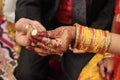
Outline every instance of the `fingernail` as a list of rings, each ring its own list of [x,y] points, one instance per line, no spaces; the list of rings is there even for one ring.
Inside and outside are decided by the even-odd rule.
[[[38,37],[37,41],[38,39],[38,41],[42,41],[43,38],[42,37]]]
[[[30,46],[27,46],[26,49],[29,50],[34,51],[34,48]]]
[[[33,39],[33,43],[35,43],[36,45],[37,41],[38,40]]]
[[[35,43],[32,42],[31,45],[32,47],[36,46]]]
[[[32,42],[36,44],[37,42],[38,41],[34,39],[36,38],[29,38],[29,41]]]
[[[108,75],[106,76],[107,80],[110,80],[110,75]]]
[[[39,32],[37,33],[41,36],[43,36],[47,37],[48,35],[46,31],[41,31],[43,32]]]
[[[43,37],[42,37],[38,36],[40,37],[32,37],[34,42],[35,39],[36,43],[38,41],[42,41]]]
[[[29,41],[32,42],[33,42],[33,38],[29,38]]]

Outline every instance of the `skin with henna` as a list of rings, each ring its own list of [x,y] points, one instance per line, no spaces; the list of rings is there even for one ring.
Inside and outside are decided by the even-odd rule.
[[[16,30],[15,37],[16,43],[20,45],[20,46],[24,46],[29,50],[35,50],[37,52],[38,52],[39,48],[38,50],[39,47],[35,47],[36,48],[34,49],[34,47],[33,47],[31,47],[30,41],[33,41],[31,37],[30,39],[31,35],[31,31],[32,33],[33,29],[36,29],[38,32],[45,31],[47,30],[44,28],[45,27],[41,25],[38,21],[32,20],[26,18],[22,18],[16,22],[15,26]],[[50,55],[47,53],[48,51],[45,53],[47,54],[41,54],[44,53],[44,51],[41,53],[39,53],[39,55],[44,56]],[[80,52],[78,50],[74,50],[70,49],[75,52]],[[57,41],[57,39],[54,41],[53,39],[53,43]],[[56,32],[60,30],[61,29],[57,30]],[[38,43],[39,45],[42,43]],[[58,34],[57,32],[56,36]],[[32,42],[32,46],[33,46],[33,44]],[[71,32],[70,30],[69,32]],[[44,36],[46,36],[45,34]],[[67,32],[67,29],[66,30]],[[35,43],[35,40],[34,41]]]
[[[69,48],[70,44],[74,43],[76,35],[76,31],[74,26],[63,26],[50,31],[46,31],[44,27],[39,24],[41,23],[36,23],[36,20],[35,23],[32,19],[31,21],[24,19],[21,20],[16,23],[16,33],[15,35],[16,41],[19,45],[24,46],[29,50],[35,51],[38,55],[44,56],[52,54],[55,54],[60,55],[64,53],[62,52],[64,52]],[[120,41],[120,35],[114,34],[115,33],[111,33],[111,41],[110,45],[108,49],[108,52],[113,53],[115,53],[120,54],[120,45],[118,45],[119,39]],[[108,78],[107,80],[109,80],[109,78],[110,77],[106,76],[105,77],[106,73],[104,73],[104,69],[107,68],[107,73],[108,75],[112,73],[108,71],[113,69],[110,67],[106,67],[113,64],[112,63],[110,64],[106,63],[104,58],[103,62],[105,63],[101,64],[100,65],[101,61],[99,64],[100,70],[100,72],[103,77],[104,78]],[[39,25],[38,30],[37,28],[38,32],[37,35],[32,36],[31,33],[33,31],[34,27],[33,26],[35,25]],[[30,25],[31,28],[26,29],[25,27],[26,25]],[[78,53],[80,54],[79,51]]]
[[[32,44],[29,46],[32,50],[34,47],[34,51],[39,54],[40,53],[46,54],[50,53],[52,54],[56,54],[60,55],[68,49],[70,43],[71,44],[73,40],[74,42],[75,36],[75,29],[72,25],[71,27],[63,26],[65,27],[58,28],[49,32],[50,31],[44,32],[45,31],[41,32],[37,32],[39,33],[35,36],[32,36],[32,38],[30,40]]]
[[[38,48],[34,47],[33,46],[34,50],[34,51],[38,52],[41,51],[39,52],[45,53],[49,52],[50,53],[57,54],[55,53],[60,53],[64,52],[68,49],[69,45],[73,43],[74,44],[76,33],[75,35],[76,31],[74,26],[63,26],[58,28],[57,28],[53,30],[49,31],[38,32],[38,33],[37,35],[32,37],[33,40],[32,41],[36,40],[36,43],[33,45],[36,45]],[[116,54],[120,54],[120,48],[119,50],[120,45],[118,45],[118,43],[120,39],[120,35],[114,33],[110,33],[111,37],[110,44],[108,48],[108,52]],[[41,49],[38,51],[39,47]],[[58,47],[58,45],[60,46],[62,47]],[[46,50],[48,51],[43,51]],[[49,44],[48,42],[49,40]]]
[[[59,55],[66,51],[71,43],[73,43],[71,42],[76,40],[74,40],[75,38],[75,27],[71,26],[71,27],[64,26],[66,27],[62,26],[64,27],[60,27],[54,30],[49,31],[45,32],[38,32],[38,34],[37,35],[32,37],[32,41],[30,41],[34,43],[34,46],[33,45],[32,49],[39,54],[40,53],[46,54],[48,53],[55,54],[59,54]],[[112,75],[113,69],[113,58],[105,58],[103,59],[98,63],[99,71],[101,75],[103,78],[103,79],[107,80],[111,80],[113,73]],[[108,52],[116,53],[120,53],[119,46],[117,42],[120,40],[120,36],[116,34],[112,33],[111,34],[111,43],[108,49]],[[116,46],[118,46],[117,48],[116,50]],[[52,44],[51,45],[51,46],[48,45]],[[37,46],[37,47],[33,47],[35,46]],[[34,41],[35,39],[35,43]]]

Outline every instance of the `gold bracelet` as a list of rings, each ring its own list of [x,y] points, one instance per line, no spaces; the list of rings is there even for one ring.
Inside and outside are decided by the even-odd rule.
[[[74,48],[76,48],[77,44],[78,43],[80,34],[79,33],[80,29],[79,28],[80,25],[77,23],[74,24],[74,25],[76,28],[76,34],[75,43],[73,47]]]

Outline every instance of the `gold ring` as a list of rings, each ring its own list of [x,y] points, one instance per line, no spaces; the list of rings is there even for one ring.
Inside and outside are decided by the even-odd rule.
[[[37,29],[33,29],[31,33],[32,36],[36,36],[38,33]]]
[[[49,44],[51,41],[52,40],[48,38],[46,43],[44,44],[49,45],[51,44]]]

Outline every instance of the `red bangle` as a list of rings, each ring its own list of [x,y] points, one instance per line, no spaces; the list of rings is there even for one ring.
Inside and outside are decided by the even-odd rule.
[[[105,50],[106,46],[103,44],[99,51],[99,53],[103,53]],[[105,39],[107,36],[107,34],[104,30],[103,35]]]
[[[81,36],[77,44],[78,49],[79,48],[82,42],[82,38],[83,32],[83,26],[81,24],[79,28],[80,28],[80,34]]]
[[[114,69],[116,72],[118,65],[120,65],[119,61],[120,63],[120,56],[118,55],[114,55]]]
[[[104,52],[106,47],[104,46],[100,49],[99,53],[103,53]]]
[[[95,33],[94,29],[92,27],[91,29],[92,35],[93,33],[90,43],[90,47],[89,45],[88,51],[92,51],[91,50],[93,46],[93,40]]]

